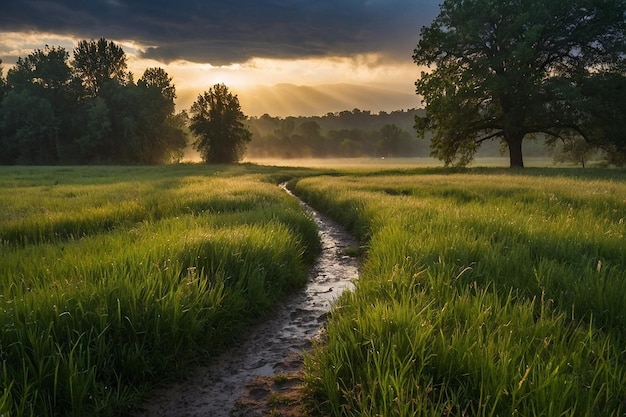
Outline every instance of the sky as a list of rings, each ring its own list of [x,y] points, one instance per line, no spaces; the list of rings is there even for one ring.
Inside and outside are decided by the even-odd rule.
[[[244,113],[250,116],[259,116],[266,113],[275,116],[319,115],[357,108],[374,112],[407,109],[421,106],[413,85],[421,72],[411,59],[421,27],[429,25],[439,12],[439,0],[132,0],[3,0],[0,6],[0,53],[4,74],[16,60],[48,45],[64,47],[71,52],[80,40],[95,40],[103,37],[121,46],[126,53],[129,67],[137,80],[149,67],[161,67],[172,77],[177,93],[177,110],[187,109],[201,93],[217,83],[223,83],[237,94]]]

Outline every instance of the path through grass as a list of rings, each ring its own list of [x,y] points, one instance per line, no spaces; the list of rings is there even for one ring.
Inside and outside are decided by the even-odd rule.
[[[245,327],[268,311],[282,296],[305,283],[307,267],[320,249],[315,224],[302,211],[297,203],[276,186],[278,171],[251,167],[168,167],[3,168],[0,173],[0,330],[0,416],[57,416],[118,415],[137,402],[143,388],[184,371],[190,362],[207,360],[236,341]]]

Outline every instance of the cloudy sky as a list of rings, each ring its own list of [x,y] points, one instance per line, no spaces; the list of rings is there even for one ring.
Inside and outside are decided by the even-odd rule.
[[[138,77],[149,67],[162,67],[170,74],[177,89],[179,110],[190,106],[198,94],[217,83],[224,83],[238,94],[244,112],[252,117],[268,113],[275,116],[322,114],[356,108],[375,112],[396,110],[420,106],[412,85],[420,72],[410,58],[418,40],[421,27],[429,24],[438,12],[439,0],[117,0],[3,0],[0,6],[0,58],[5,72],[16,59],[46,45],[64,47],[71,52],[79,40],[104,38],[114,41],[126,51],[130,70]]]

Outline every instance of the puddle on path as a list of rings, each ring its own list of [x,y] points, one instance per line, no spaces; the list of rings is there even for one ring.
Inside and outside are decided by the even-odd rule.
[[[256,378],[281,373],[285,364],[285,359],[299,354],[310,345],[311,339],[318,334],[335,299],[345,290],[353,287],[352,283],[358,276],[358,259],[344,255],[344,249],[358,246],[358,242],[338,224],[303,204],[304,209],[310,212],[317,224],[322,244],[322,251],[309,274],[309,280],[305,288],[285,301],[267,321],[253,328],[239,346],[229,350],[219,357],[209,366],[199,368],[186,380],[155,392],[153,397],[144,406],[144,410],[136,417],[198,417],[202,416],[223,417],[229,416],[239,398],[245,393],[247,385]]]

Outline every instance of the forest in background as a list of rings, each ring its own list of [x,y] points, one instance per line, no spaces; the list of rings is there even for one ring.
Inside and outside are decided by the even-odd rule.
[[[412,125],[415,115],[419,111],[414,109],[374,114],[366,110],[355,109],[321,116],[278,118],[266,114],[258,118],[254,117],[249,118],[248,125],[253,135],[246,154],[250,157],[291,158],[358,157],[365,156],[384,157],[428,155],[428,144],[418,140],[412,129]]]
[[[278,118],[266,114],[260,117],[250,117],[247,122],[252,135],[252,140],[248,145],[247,156],[253,158],[295,158],[354,157],[428,157],[430,153],[430,137],[418,139],[414,127],[416,115],[423,116],[426,110],[421,109],[412,109],[373,113],[368,110],[353,109],[319,116]],[[524,151],[529,156],[550,156],[555,153],[554,149],[546,147],[542,140],[524,142]],[[496,140],[484,144],[477,153],[477,157],[496,157],[502,154],[501,144]]]
[[[71,54],[62,47],[48,47],[36,50],[24,58],[20,57],[4,78],[0,66],[0,164],[9,165],[117,164],[156,164],[177,161],[188,143],[186,112],[175,113],[176,92],[171,77],[161,68],[147,68],[138,80],[127,68],[126,55],[120,46],[103,38],[97,41],[80,41]]]
[[[162,68],[148,68],[138,80],[127,69],[125,52],[117,45],[104,39],[96,41],[81,41],[71,54],[63,48],[46,46],[17,61],[4,77],[0,66],[0,165],[162,164],[182,161],[197,139],[189,128],[189,116],[186,110],[175,112],[176,89],[169,76]],[[424,116],[425,109],[412,109],[374,113],[369,110],[352,109],[320,116],[274,117],[268,114],[257,117],[246,117],[245,124],[251,134],[245,156],[251,158],[399,157],[429,157],[432,134],[419,140],[414,127],[416,116]],[[524,153],[528,156],[556,156],[565,161],[584,162],[592,151],[587,145],[579,149],[557,149],[546,147],[543,140],[525,140]],[[476,153],[477,157],[500,157],[504,149],[499,141],[484,142]]]

